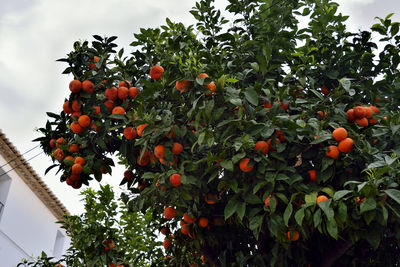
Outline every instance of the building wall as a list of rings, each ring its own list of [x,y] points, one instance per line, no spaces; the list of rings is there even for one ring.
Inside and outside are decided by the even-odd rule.
[[[57,219],[46,206],[13,170],[6,175],[0,177],[0,200],[5,205],[1,213],[0,211],[0,252],[1,266],[14,266],[21,261],[21,258],[26,258],[30,256],[39,256],[43,250],[50,256],[54,256],[57,258],[64,253],[69,246],[69,240],[66,236],[65,231],[61,229],[59,224],[56,224]],[[0,167],[7,162],[0,154]],[[9,187],[5,202],[4,199],[7,183]],[[0,173],[11,168],[7,164]],[[4,182],[8,180],[12,183]]]

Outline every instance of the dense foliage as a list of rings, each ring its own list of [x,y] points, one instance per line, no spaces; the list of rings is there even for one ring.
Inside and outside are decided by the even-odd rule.
[[[94,191],[89,188],[82,192],[85,204],[85,212],[80,215],[65,215],[64,220],[59,223],[63,226],[71,240],[70,246],[65,254],[58,260],[48,256],[43,252],[41,256],[36,259],[25,260],[17,266],[41,266],[50,267],[67,265],[68,266],[107,266],[111,267],[122,266],[158,266],[163,258],[161,247],[161,242],[157,241],[157,237],[155,231],[154,223],[151,219],[151,213],[147,213],[143,215],[137,212],[132,212],[124,203],[117,203],[114,198],[114,194],[110,186],[106,185],[98,191]]]
[[[126,57],[123,49],[116,51],[115,37],[104,38],[96,35],[93,42],[75,42],[73,51],[61,60],[69,65],[64,73],[73,75],[68,98],[61,114],[47,113],[52,119],[40,131],[45,135],[39,140],[44,151],[59,162],[55,164],[62,172],[61,181],[77,188],[95,179],[100,181],[103,173],[110,172],[114,163],[111,156],[116,155],[127,171],[122,181],[132,193],[122,197],[133,210],[145,212],[153,208],[152,219],[167,230],[164,245],[169,256],[165,264],[203,264],[221,266],[330,266],[335,264],[342,266],[392,266],[400,264],[395,256],[399,251],[400,225],[399,156],[400,152],[399,73],[399,23],[390,21],[391,14],[371,27],[372,31],[348,32],[344,24],[346,17],[337,13],[337,4],[327,0],[286,0],[230,1],[225,10],[234,16],[231,22],[223,18],[220,11],[214,9],[211,0],[200,0],[191,12],[198,21],[194,27],[168,21],[157,29],[140,29],[131,45],[135,50]],[[304,28],[300,28],[299,17],[309,21]],[[376,43],[371,39],[372,32],[380,40]]]

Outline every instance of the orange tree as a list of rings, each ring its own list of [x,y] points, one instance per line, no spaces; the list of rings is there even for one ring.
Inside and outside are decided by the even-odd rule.
[[[201,0],[191,11],[198,23],[189,27],[166,20],[166,25],[153,29],[140,29],[131,45],[135,50],[125,57],[123,49],[116,51],[115,37],[105,38],[95,35],[93,43],[75,42],[73,51],[60,60],[69,64],[64,73],[73,75],[68,96],[60,114],[47,113],[52,119],[40,131],[45,135],[39,139],[45,152],[58,161],[55,165],[62,171],[61,181],[77,188],[95,179],[100,181],[103,173],[110,173],[114,155],[127,171],[122,181],[131,192],[122,197],[134,210],[154,209],[153,218],[166,235],[164,245],[169,256],[165,264],[202,264],[220,266],[291,266],[314,265],[331,266],[338,262],[342,265],[396,265],[398,260],[390,256],[399,252],[399,131],[400,126],[399,101],[399,23],[391,21],[390,15],[371,27],[371,31],[348,32],[344,24],[347,17],[337,14],[337,4],[327,0],[285,0],[245,1],[230,0],[225,10],[232,15],[231,23],[212,7],[212,0]],[[308,24],[301,29],[298,18],[308,19]],[[378,44],[371,39],[372,32],[378,36]],[[71,152],[70,148],[74,143],[76,149]]]

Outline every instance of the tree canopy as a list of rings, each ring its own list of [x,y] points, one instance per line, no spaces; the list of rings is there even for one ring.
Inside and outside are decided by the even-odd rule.
[[[399,22],[392,22],[390,14],[371,27],[371,31],[348,32],[344,23],[347,17],[337,13],[338,5],[330,0],[229,0],[226,9],[232,16],[231,20],[224,18],[210,0],[202,0],[190,11],[197,20],[196,25],[187,26],[167,20],[160,28],[141,29],[131,44],[134,51],[126,55],[124,49],[117,50],[116,37],[93,36],[94,42],[75,42],[73,49],[65,58],[58,60],[69,64],[63,73],[74,75],[61,113],[47,113],[50,118],[45,127],[38,129],[44,134],[38,140],[46,153],[52,156],[56,163],[48,168],[58,167],[62,172],[61,181],[76,188],[102,179],[102,174],[111,173],[115,155],[127,171],[121,181],[132,193],[123,195],[123,200],[135,211],[153,210],[152,218],[167,235],[164,243],[167,265],[258,266],[347,266],[394,266],[400,264],[395,256],[399,251],[400,192],[399,187],[400,155],[399,70]],[[309,21],[303,28],[299,22],[300,17]],[[374,33],[378,41],[372,39]]]

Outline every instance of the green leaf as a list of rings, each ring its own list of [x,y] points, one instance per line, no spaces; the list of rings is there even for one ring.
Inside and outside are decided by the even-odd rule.
[[[245,96],[246,100],[255,106],[257,106],[259,102],[258,100],[258,96],[257,92],[253,89],[250,88],[246,90],[244,94],[245,94]]]
[[[338,216],[340,220],[340,221],[345,222],[347,219],[347,207],[345,203],[343,202],[339,202],[338,212]]]
[[[293,210],[293,208],[292,203],[289,203],[286,208],[283,215],[283,218],[286,226],[288,227],[289,220],[292,214]]]
[[[318,192],[313,192],[313,193],[306,195],[305,196],[305,201],[306,205],[307,203],[311,203],[315,204],[316,203],[317,195],[318,197]]]
[[[322,133],[324,134],[320,134],[317,139],[316,139],[309,144],[318,144],[323,142],[332,138],[332,135],[327,133]]]
[[[199,135],[197,142],[199,145],[200,146],[201,146],[205,138],[206,133],[205,132],[201,132]]]
[[[366,200],[361,203],[360,208],[360,212],[361,214],[367,211],[373,210],[376,209],[376,202],[374,198],[368,197]]]
[[[226,169],[232,172],[234,171],[234,166],[231,160],[225,160],[221,162],[221,166]]]
[[[246,207],[246,203],[244,202],[240,202],[240,205],[239,203],[236,211],[237,214],[241,221],[242,219],[243,221],[243,218],[245,214]]]
[[[299,209],[295,214],[295,219],[298,225],[301,226],[302,226],[302,224],[304,217],[305,214],[304,213],[305,209],[303,208]]]
[[[327,223],[327,230],[330,235],[335,239],[337,240],[338,238],[338,228],[335,220],[334,219],[333,217],[332,219],[328,220]]]
[[[313,219],[315,229],[316,228],[319,226],[322,221],[321,210],[322,209],[318,209],[315,213]]]
[[[296,120],[296,124],[302,128],[305,128],[306,126],[306,122],[303,120]]]
[[[239,205],[239,203],[236,196],[235,198],[235,196],[231,198],[225,207],[224,212],[224,216],[225,220],[226,220],[232,216],[237,210]]]
[[[257,196],[258,195],[253,194],[248,194],[244,199],[246,203],[253,204],[260,204],[264,202]]]
[[[334,215],[334,211],[333,210],[330,206],[330,205],[332,201],[330,198],[329,200],[325,202],[321,202],[318,204],[320,209],[322,210],[328,219],[329,220],[333,219]]]
[[[336,201],[340,200],[342,198],[346,195],[352,192],[351,190],[342,190],[338,191],[334,194],[333,199]]]
[[[346,78],[343,78],[339,80],[339,81],[343,88],[347,91],[349,91],[351,85],[351,81],[350,80]]]
[[[399,204],[400,204],[400,191],[395,189],[386,189],[388,190],[384,190],[384,191],[388,196],[394,200]]]

